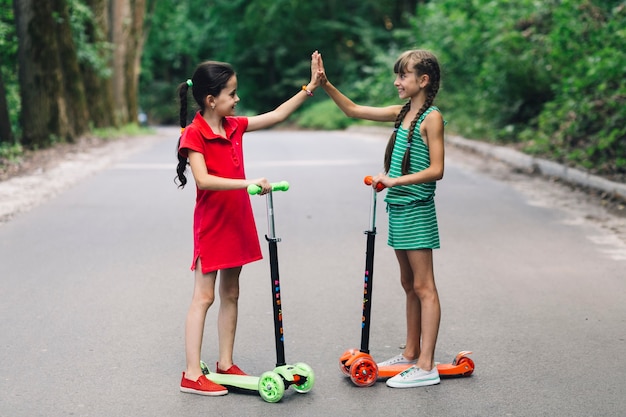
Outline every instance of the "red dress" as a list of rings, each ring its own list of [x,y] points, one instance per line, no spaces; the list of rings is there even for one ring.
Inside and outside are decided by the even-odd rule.
[[[249,196],[246,189],[219,191],[201,190],[196,187],[197,191],[193,228],[194,234],[194,254],[191,270],[195,269],[197,259],[200,258],[203,273],[240,266],[263,258],[262,257],[257,231]],[[204,154],[208,173],[219,177],[237,179],[245,179],[242,142],[242,138],[248,124],[247,117],[225,117],[223,124],[227,138],[215,134],[198,111],[192,123],[185,128],[180,143],[179,152],[186,157],[189,149]]]

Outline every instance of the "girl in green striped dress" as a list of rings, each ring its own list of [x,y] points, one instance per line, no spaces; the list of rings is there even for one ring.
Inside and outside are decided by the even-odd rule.
[[[318,56],[319,64],[318,74],[322,87],[344,113],[349,117],[382,122],[395,122],[395,127],[388,143],[384,159],[384,172],[374,176],[372,186],[382,183],[388,190],[385,199],[389,216],[389,233],[388,244],[393,247],[400,267],[400,280],[406,295],[406,319],[407,327],[406,346],[403,353],[377,365],[406,364],[408,369],[386,381],[389,387],[404,388],[438,384],[440,380],[434,358],[440,320],[440,304],[434,278],[432,250],[440,247],[438,228],[434,199],[436,182],[444,176],[444,119],[433,103],[440,86],[440,69],[437,59],[431,52],[423,50],[411,50],[403,53],[394,64],[395,84],[400,100],[406,100],[406,104],[380,107],[358,105],[343,94],[326,79],[321,55]]]

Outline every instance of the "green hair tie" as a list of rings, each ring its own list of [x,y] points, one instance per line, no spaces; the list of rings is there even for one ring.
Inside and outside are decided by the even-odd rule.
[[[193,83],[191,79],[188,79],[186,82],[189,87],[192,87],[193,85]]]

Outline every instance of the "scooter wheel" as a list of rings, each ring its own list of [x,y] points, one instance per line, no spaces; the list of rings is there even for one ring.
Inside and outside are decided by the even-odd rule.
[[[346,366],[346,362],[347,362],[355,355],[356,351],[355,349],[348,349],[341,355],[339,361],[339,365],[340,369],[344,375],[349,376],[350,376],[350,366]]]
[[[284,394],[285,388],[283,379],[280,375],[272,371],[267,371],[260,376],[258,386],[258,390],[260,395],[264,401],[268,402],[273,403],[277,402],[281,400]]]
[[[205,362],[201,360],[200,363],[201,370],[204,375],[208,375],[210,372],[209,368],[208,367]]]
[[[366,357],[362,357],[353,362],[350,368],[350,378],[354,384],[360,387],[369,387],[376,383],[378,375],[378,369],[377,365],[372,358]]]
[[[304,363],[296,363],[294,366],[297,370],[296,374],[300,375],[306,378],[305,382],[299,385],[294,385],[294,390],[299,393],[306,393],[310,391],[313,387],[315,382],[315,376],[313,371],[311,367]]]
[[[469,376],[473,373],[475,366],[473,360],[467,357],[463,357],[458,361],[457,365],[459,366],[463,366],[466,370],[467,369],[464,373],[460,374],[463,376]]]
[[[350,368],[345,365],[345,361],[342,361],[340,358],[339,365],[340,369],[344,375],[349,376],[350,374]]]

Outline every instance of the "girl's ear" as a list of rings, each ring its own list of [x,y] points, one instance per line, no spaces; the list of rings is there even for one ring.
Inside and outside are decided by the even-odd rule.
[[[215,97],[212,95],[207,95],[205,98],[205,108],[211,108],[215,107]]]
[[[425,88],[430,82],[430,78],[428,74],[424,74],[419,77],[419,84],[421,88]]]

